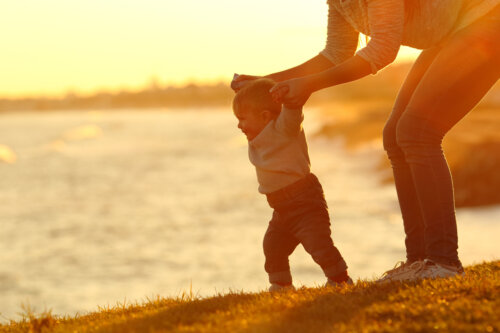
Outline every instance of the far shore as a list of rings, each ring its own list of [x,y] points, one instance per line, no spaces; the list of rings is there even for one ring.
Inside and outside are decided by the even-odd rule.
[[[209,84],[189,83],[182,86],[173,86],[163,85],[154,80],[146,86],[140,89],[105,90],[88,93],[81,93],[77,91],[70,91],[60,96],[53,97],[41,96],[8,97],[0,95],[0,112],[31,111],[75,110],[106,110],[164,108],[170,109],[189,108],[203,109],[209,107],[230,107],[234,93],[229,86],[229,82],[221,81],[217,83]],[[312,95],[308,102],[307,106],[318,106],[333,101],[340,102],[375,101],[394,101],[400,86],[411,67],[411,63],[400,63],[389,66],[376,75],[372,75],[357,81],[320,91]],[[500,83],[498,83],[486,97],[483,103],[500,107]]]

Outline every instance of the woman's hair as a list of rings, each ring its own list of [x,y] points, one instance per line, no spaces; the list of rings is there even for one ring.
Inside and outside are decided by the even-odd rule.
[[[274,101],[269,91],[275,84],[273,80],[266,78],[262,78],[253,80],[248,83],[240,90],[236,94],[233,100],[233,110],[241,110],[242,108],[253,112],[263,110],[267,110],[271,112],[273,116],[277,117],[281,110],[281,104]]]

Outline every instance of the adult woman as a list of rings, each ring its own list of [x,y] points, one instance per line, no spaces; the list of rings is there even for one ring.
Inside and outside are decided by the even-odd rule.
[[[302,65],[267,76],[279,82],[272,90],[287,88],[288,94],[283,98],[289,104],[303,104],[313,91],[355,80],[376,72],[394,61],[401,44],[423,49],[401,88],[383,133],[384,147],[392,164],[396,187],[404,224],[407,260],[385,274],[380,281],[443,277],[464,273],[458,255],[458,241],[451,176],[441,148],[441,142],[445,134],[477,104],[500,76],[500,0],[328,0],[329,10],[327,46],[322,52]],[[359,31],[371,37],[367,45],[355,54]],[[237,80],[243,81],[254,77],[241,75]]]

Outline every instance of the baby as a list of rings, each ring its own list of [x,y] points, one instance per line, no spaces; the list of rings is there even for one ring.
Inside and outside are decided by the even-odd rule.
[[[290,108],[277,102],[280,96],[272,96],[269,91],[274,85],[274,81],[263,78],[250,81],[239,87],[232,86],[237,92],[233,101],[233,111],[238,120],[238,128],[246,135],[249,145],[249,160],[255,166],[259,185],[259,192],[266,195],[268,203],[274,211],[264,238],[265,269],[269,276],[270,291],[277,291],[285,289],[294,289],[289,264],[289,257],[298,245],[302,244],[304,248],[321,267],[327,278],[326,286],[352,282],[347,272],[347,266],[338,249],[334,246],[331,236],[329,214],[322,187],[315,175],[310,172],[310,163],[305,135],[302,126],[303,117],[302,108]]]

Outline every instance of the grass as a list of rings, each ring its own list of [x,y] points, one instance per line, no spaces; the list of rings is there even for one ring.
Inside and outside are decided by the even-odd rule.
[[[158,298],[139,304],[100,308],[98,312],[74,317],[56,317],[47,312],[36,316],[28,309],[23,320],[0,326],[0,332],[225,332],[285,332],[296,333],[313,332],[317,333],[330,332],[500,332],[500,260],[466,268],[466,276],[447,279],[428,280],[405,284],[397,283],[378,285],[372,282],[359,281],[353,286],[321,288],[305,288],[284,293],[233,293],[206,298],[197,298],[191,293],[175,298]]]

